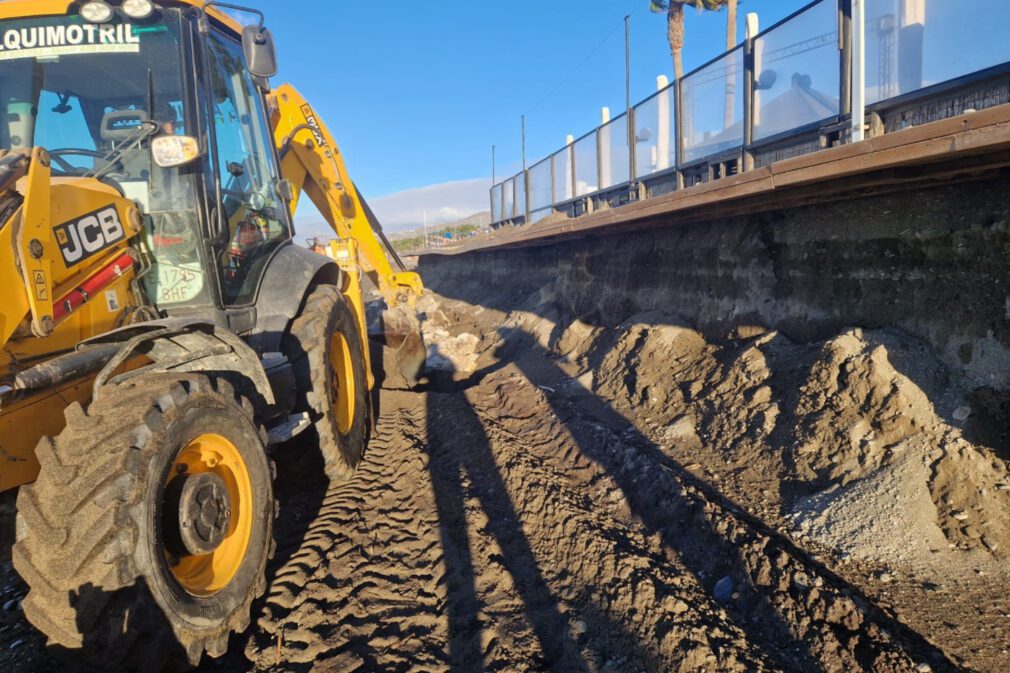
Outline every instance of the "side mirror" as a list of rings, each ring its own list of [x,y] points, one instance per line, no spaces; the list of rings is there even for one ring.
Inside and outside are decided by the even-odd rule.
[[[188,136],[179,136],[169,135],[156,137],[151,144],[152,155],[156,164],[162,168],[170,168],[185,165],[197,159],[200,155],[199,143],[196,139]]]
[[[264,27],[254,26],[246,26],[243,30],[242,39],[244,54],[247,68],[252,75],[263,78],[269,78],[275,76],[278,70],[275,47],[271,32]]]

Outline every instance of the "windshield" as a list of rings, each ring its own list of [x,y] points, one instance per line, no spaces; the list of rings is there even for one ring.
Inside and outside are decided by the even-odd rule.
[[[0,21],[0,148],[44,147],[51,153],[53,177],[97,175],[136,202],[149,217],[148,241],[159,266],[147,279],[148,289],[157,305],[195,301],[204,294],[195,200],[195,167],[163,169],[154,164],[149,150],[150,140],[158,134],[196,135],[183,94],[182,18],[179,10],[163,9],[157,20],[137,25],[119,21],[100,25],[86,24],[76,15]]]

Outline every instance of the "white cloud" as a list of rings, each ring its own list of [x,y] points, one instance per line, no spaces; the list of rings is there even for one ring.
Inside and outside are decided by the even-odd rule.
[[[453,222],[490,208],[489,199],[490,179],[480,178],[441,183],[404,191],[373,199],[366,199],[385,230],[389,232],[408,230],[422,225],[426,216],[429,225],[438,225]],[[332,233],[310,204],[306,212],[297,214],[299,239],[317,235],[326,236]]]

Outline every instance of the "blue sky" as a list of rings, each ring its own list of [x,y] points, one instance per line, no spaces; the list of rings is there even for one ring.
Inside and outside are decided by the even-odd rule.
[[[487,208],[485,185],[491,174],[491,144],[497,145],[497,176],[516,173],[521,166],[520,115],[527,113],[527,156],[531,163],[564,145],[565,134],[581,135],[598,125],[603,105],[617,115],[624,107],[624,15],[631,14],[633,103],[655,91],[657,74],[673,74],[664,16],[648,12],[648,0],[527,0],[494,3],[486,2],[389,0],[383,3],[339,0],[250,0],[265,11],[278,42],[281,72],[275,82],[290,81],[308,97],[330,126],[342,146],[349,169],[364,194],[375,201],[377,213],[399,223],[414,219],[411,213],[395,212],[386,196],[395,195],[394,202],[414,201],[437,210],[442,202],[445,219],[468,207]],[[687,71],[718,55],[725,47],[725,13],[701,14],[689,8],[684,60]],[[745,13],[756,11],[764,28],[806,4],[805,0],[741,0],[739,37]],[[427,188],[407,195],[398,193],[417,188]]]

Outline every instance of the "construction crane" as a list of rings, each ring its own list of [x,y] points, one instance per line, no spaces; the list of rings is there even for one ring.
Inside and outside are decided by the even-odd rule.
[[[418,276],[403,269],[348,175],[339,147],[312,107],[291,86],[270,87],[277,70],[273,38],[259,11],[201,0],[8,0],[0,6],[0,305],[0,493],[17,494],[13,566],[29,586],[23,612],[55,648],[108,670],[161,670],[224,654],[230,634],[248,627],[252,601],[265,590],[274,511],[270,451],[302,435],[294,450],[319,450],[329,478],[346,478],[361,460],[370,428],[369,393],[378,383],[368,346],[362,278],[367,276],[387,302],[384,367],[408,385],[416,382],[426,355],[412,304],[424,289]],[[315,203],[335,231],[332,259],[293,244],[293,213],[303,193]]]

